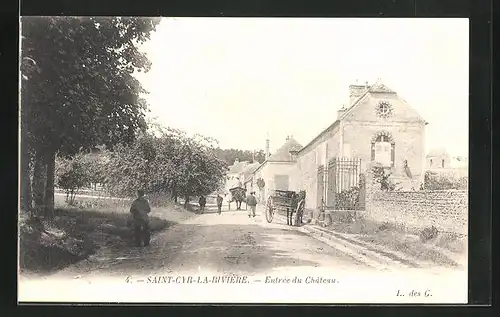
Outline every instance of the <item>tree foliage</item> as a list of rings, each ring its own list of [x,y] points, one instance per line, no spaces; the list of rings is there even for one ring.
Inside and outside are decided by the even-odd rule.
[[[223,149],[218,147],[215,150],[217,157],[225,161],[229,166],[233,164],[237,158],[241,161],[257,162],[262,163],[265,161],[265,153],[262,149],[254,152],[249,150],[233,149]]]
[[[70,159],[57,157],[55,167],[56,183],[58,187],[64,189],[66,192],[66,201],[70,204],[74,203],[75,196],[79,190],[89,185],[91,181],[92,169],[92,165],[87,156],[82,154],[78,154]]]
[[[116,144],[133,142],[139,131],[145,129],[145,114],[147,106],[141,95],[146,92],[134,76],[134,72],[149,71],[150,64],[145,55],[137,47],[149,38],[150,33],[154,30],[159,20],[150,18],[90,17],[23,17],[21,21],[21,72],[22,76],[21,93],[21,106],[22,192],[23,208],[31,209],[31,174],[33,174],[33,183],[45,183],[45,194],[33,193],[36,197],[44,196],[48,210],[53,209],[53,198],[55,154],[70,157],[82,150],[90,149],[103,143],[110,148]],[[44,186],[37,186],[37,191]],[[45,179],[41,180],[43,174]]]
[[[29,114],[25,127],[29,131],[29,135],[38,144],[58,150],[65,154],[73,154],[79,151],[81,147],[90,148],[101,143],[110,146],[116,143],[133,140],[137,129],[144,128],[144,114],[146,110],[146,104],[140,95],[145,92],[140,83],[134,76],[135,71],[149,71],[150,63],[144,54],[138,50],[138,45],[148,39],[157,22],[153,20],[140,18],[58,17],[29,17],[22,19],[22,57],[26,60],[34,61],[39,71],[33,72],[22,85],[22,106]]]
[[[169,195],[175,199],[179,196],[185,197],[187,201],[191,195],[206,195],[220,188],[223,184],[224,175],[227,170],[227,164],[215,155],[214,140],[198,135],[191,137],[179,130],[164,128],[157,134],[145,133],[132,144],[116,146],[113,151],[106,152],[108,157],[105,170],[105,188],[114,195],[129,196],[134,195],[139,187],[150,193]]]
[[[424,182],[423,189],[428,190],[448,190],[452,189],[457,190],[464,190],[468,189],[468,177],[464,176],[462,177],[458,177],[453,175],[441,174],[434,172],[430,171],[426,171],[424,175]]]

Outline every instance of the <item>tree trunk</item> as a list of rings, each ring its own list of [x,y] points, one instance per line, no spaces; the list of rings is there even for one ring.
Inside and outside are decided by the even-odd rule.
[[[22,145],[21,167],[21,212],[31,213],[32,209],[32,195],[30,169],[30,155],[28,147],[22,139]]]
[[[33,193],[34,207],[35,215],[38,216],[42,215],[42,212],[44,208],[45,184],[46,179],[45,178],[45,171],[46,165],[44,164],[43,155],[41,150],[37,150],[35,153],[34,169],[33,174]]]
[[[32,191],[31,168],[31,154],[30,149],[32,144],[29,143],[30,141],[27,121],[30,119],[29,110],[31,108],[22,106],[20,109],[21,111],[21,180],[21,211],[28,212],[32,217],[33,207],[33,195]]]
[[[50,151],[47,156],[46,165],[47,163],[47,177],[45,189],[45,207],[44,211],[45,217],[51,219],[54,215],[54,192],[55,170],[55,151]]]
[[[177,204],[178,199],[177,195],[177,191],[175,185],[172,188],[172,197],[175,204]]]
[[[184,208],[187,209],[188,207],[190,197],[189,195],[185,195],[185,199]]]

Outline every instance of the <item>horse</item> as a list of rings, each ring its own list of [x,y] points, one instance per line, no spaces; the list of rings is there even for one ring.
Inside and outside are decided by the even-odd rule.
[[[246,202],[246,191],[248,191],[244,188],[238,187],[239,188],[234,188],[230,190],[230,195],[231,193],[230,199],[228,199],[228,210],[230,210],[231,201],[232,202],[236,202],[236,210],[241,210],[241,206],[242,202]],[[244,209],[247,210],[247,204]]]
[[[294,193],[292,199],[294,208],[287,208],[287,225],[293,226],[300,226],[303,222],[303,216],[305,205],[306,192],[305,191],[301,191],[297,193]],[[295,219],[293,216],[294,212],[295,214]]]

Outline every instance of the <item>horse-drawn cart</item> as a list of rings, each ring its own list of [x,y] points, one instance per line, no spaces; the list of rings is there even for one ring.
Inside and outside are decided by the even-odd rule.
[[[246,189],[242,187],[236,187],[229,189],[230,195],[231,195],[229,200],[228,201],[228,210],[232,209],[230,207],[232,201],[236,202],[236,210],[240,210],[241,208],[241,204],[246,201]]]
[[[291,225],[298,226],[302,223],[302,217],[304,212],[305,204],[306,192],[302,191],[298,192],[281,190],[274,190],[269,197],[267,201],[266,212],[266,219],[270,224],[273,220],[275,212],[280,212],[286,214],[287,220],[287,225]],[[295,212],[295,218],[293,216]]]

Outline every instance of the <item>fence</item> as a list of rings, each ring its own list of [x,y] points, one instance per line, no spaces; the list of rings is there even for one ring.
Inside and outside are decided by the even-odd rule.
[[[318,206],[322,206],[328,209],[336,209],[365,210],[365,183],[364,176],[361,172],[361,159],[357,158],[336,157],[329,161],[326,170],[323,165],[318,168]]]

